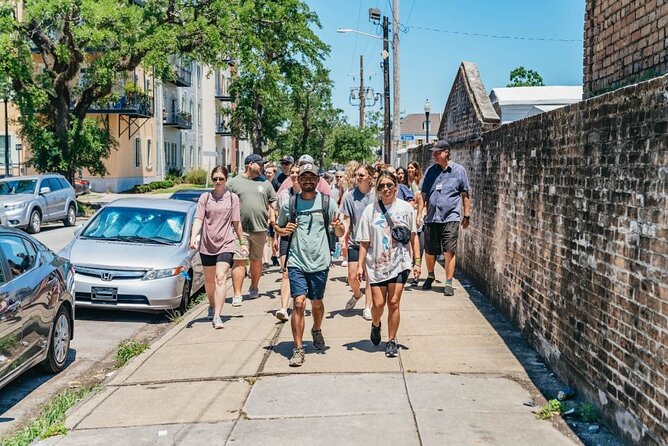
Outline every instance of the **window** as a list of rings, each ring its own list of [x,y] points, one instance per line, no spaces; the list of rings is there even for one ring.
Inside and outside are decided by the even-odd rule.
[[[165,165],[170,165],[170,161],[169,144],[166,142],[163,143],[164,147],[164,161]]]
[[[201,88],[202,72],[201,67],[198,63],[197,68],[197,84],[198,88]]]
[[[57,178],[49,178],[44,182],[43,183],[43,187],[46,186],[50,188],[52,192],[54,192],[62,189],[61,185],[58,180]]]
[[[137,139],[136,137],[134,147],[134,152],[135,168],[140,168],[141,166],[141,141],[138,137]]]
[[[194,165],[194,148],[191,144],[190,149],[190,167],[192,168]]]
[[[72,187],[68,181],[64,178],[63,179],[62,177],[57,179],[63,189],[68,189],[71,187]]]
[[[172,143],[172,160],[173,166],[176,166],[178,163],[177,152],[177,148],[176,143]]]
[[[147,141],[147,164],[146,164],[148,169],[151,169],[152,165],[152,141],[153,140],[149,139]]]
[[[198,103],[197,112],[197,121],[199,125],[203,124],[202,123],[201,103]]]
[[[11,275],[15,278],[23,274],[29,270],[34,266],[36,257],[36,249],[29,243],[24,243],[19,236],[5,236],[0,242],[0,249],[3,253],[7,261]]]

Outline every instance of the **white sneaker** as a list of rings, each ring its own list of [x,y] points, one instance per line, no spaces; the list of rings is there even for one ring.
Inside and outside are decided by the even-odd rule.
[[[214,307],[209,306],[208,309],[207,319],[209,320],[213,320],[214,316]]]
[[[276,318],[283,322],[287,321],[289,318],[287,309],[283,308],[282,308],[278,310],[277,310],[275,314]]]
[[[371,309],[369,308],[365,308],[362,315],[365,320],[370,321],[372,320]]]
[[[250,300],[257,299],[259,296],[259,290],[257,289],[249,289],[248,296],[246,297]]]
[[[348,263],[345,259],[344,261],[341,262],[341,266],[343,267],[347,267]]]
[[[224,327],[223,323],[220,317],[214,317],[213,320],[213,327],[216,329],[223,329]]]
[[[238,307],[242,305],[242,296],[234,296],[232,300],[232,306]]]
[[[354,309],[354,308],[361,297],[360,295],[360,298],[355,298],[354,294],[347,302],[345,305],[345,310],[351,311],[350,310]]]

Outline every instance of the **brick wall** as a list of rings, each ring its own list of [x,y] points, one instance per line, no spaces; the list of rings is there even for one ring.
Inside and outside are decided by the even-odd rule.
[[[668,92],[668,75],[557,110],[503,126],[483,134],[481,138],[454,145],[452,158],[466,167],[471,185],[474,208],[471,227],[462,233],[457,264],[521,330],[561,377],[598,405],[608,422],[634,444],[668,444]]]
[[[587,0],[585,14],[584,77],[584,97],[591,97],[610,90],[664,74],[668,72],[668,0]]]

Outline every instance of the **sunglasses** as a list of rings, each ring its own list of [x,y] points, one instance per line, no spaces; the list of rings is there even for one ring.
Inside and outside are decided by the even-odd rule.
[[[377,189],[381,191],[386,189],[390,190],[394,188],[396,184],[392,183],[382,183],[377,186]]]
[[[367,176],[367,174],[365,173],[358,173],[357,176],[359,178],[363,178]]]
[[[222,182],[226,180],[226,178],[224,177],[213,177],[212,180],[214,182]]]
[[[292,164],[291,162],[287,161],[281,161],[280,164],[283,165],[288,165]]]

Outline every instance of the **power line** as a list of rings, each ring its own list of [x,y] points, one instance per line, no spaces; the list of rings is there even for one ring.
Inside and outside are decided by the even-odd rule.
[[[350,68],[349,70],[352,70],[353,65],[355,61],[355,57],[357,48],[358,38],[359,37],[356,33],[354,43],[354,47],[352,53]],[[359,0],[358,15],[356,27],[356,29],[359,29],[359,26],[361,14],[362,4],[362,0]]]
[[[489,34],[468,32],[461,31],[445,30],[434,28],[418,26],[415,25],[409,26],[404,25],[406,33],[413,28],[428,31],[451,34],[478,37],[494,38],[498,39],[515,40],[542,41],[565,42],[571,43],[576,42],[582,43],[582,39],[571,39],[549,38],[522,36],[509,36]]]
[[[410,8],[408,16],[406,22],[405,28],[408,29],[409,29],[409,25],[412,14],[413,8],[415,4],[415,0],[413,0],[412,4]],[[403,28],[402,31],[404,31]]]

